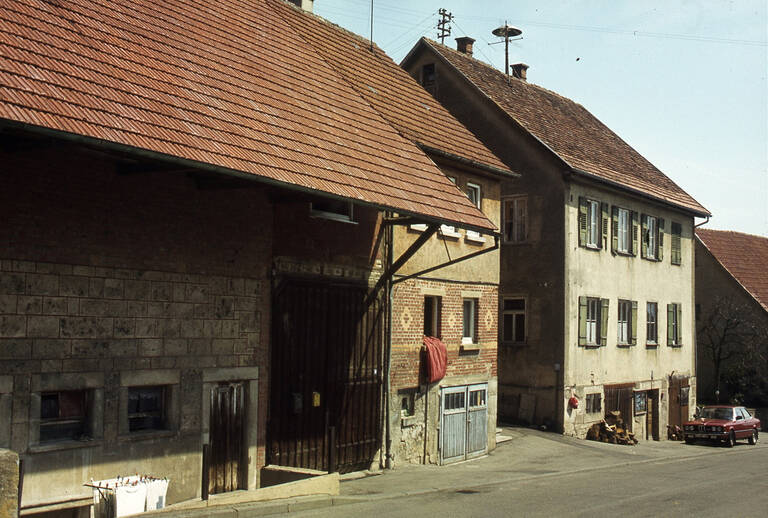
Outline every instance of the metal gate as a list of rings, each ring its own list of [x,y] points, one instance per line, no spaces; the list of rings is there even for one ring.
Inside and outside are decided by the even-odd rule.
[[[483,454],[487,449],[488,420],[487,411],[487,383],[474,385],[442,388],[441,393],[441,460],[443,464],[462,460]]]
[[[276,287],[273,302],[272,347],[267,447],[268,463],[278,465],[344,472],[369,468],[379,448],[381,429],[381,412],[382,360],[384,305],[379,299],[367,300],[368,290],[365,286],[335,284],[287,278]]]
[[[210,420],[210,458],[208,466],[208,493],[213,494],[232,491],[243,488],[245,478],[242,473],[244,453],[243,449],[245,432],[244,425],[246,421],[245,416],[244,386],[242,382],[217,385],[211,391]]]
[[[607,385],[604,387],[605,397],[605,412],[616,411],[620,411],[623,420],[628,431],[632,431],[633,427],[634,384],[631,383],[627,384]]]

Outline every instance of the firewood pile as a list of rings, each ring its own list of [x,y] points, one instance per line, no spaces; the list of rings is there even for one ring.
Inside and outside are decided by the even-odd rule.
[[[628,431],[619,411],[613,411],[606,413],[605,419],[598,423],[595,423],[587,432],[586,439],[591,440],[615,444],[630,445],[636,445],[638,441],[632,432]]]

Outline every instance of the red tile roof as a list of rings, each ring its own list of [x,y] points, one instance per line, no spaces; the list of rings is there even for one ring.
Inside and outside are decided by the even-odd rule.
[[[483,229],[493,229],[492,223],[462,195],[421,150],[404,138],[282,18],[281,10],[268,0],[163,0],[8,0],[0,11],[0,119],[123,145],[200,164],[253,175],[281,185],[318,191],[401,212]]]
[[[695,230],[697,238],[729,273],[764,309],[768,312],[768,238],[744,233],[699,228]]]
[[[709,215],[708,211],[664,174],[589,112],[581,105],[554,92],[516,78],[508,79],[505,74],[484,63],[436,42],[423,38],[421,42],[441,56],[528,132],[545,144],[572,168],[594,175],[600,179],[615,183],[701,215]]]
[[[425,148],[434,148],[510,174],[508,167],[504,164],[405,71],[380,49],[374,45],[371,51],[370,41],[346,30],[324,19],[293,7],[280,0],[272,0],[276,7],[282,6],[281,14],[296,31],[340,74],[391,124],[405,137]]]

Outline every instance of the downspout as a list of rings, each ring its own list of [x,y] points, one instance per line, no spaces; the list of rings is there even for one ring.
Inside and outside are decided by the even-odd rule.
[[[711,216],[707,215],[705,221],[702,222],[694,225],[694,228],[697,228],[701,226],[706,225],[709,221]]]
[[[386,349],[385,362],[385,440],[385,468],[390,470],[392,466],[390,408],[391,403],[390,384],[391,351],[392,341],[392,321],[393,287],[392,279],[389,275],[386,281],[387,305],[387,319],[385,345]],[[392,266],[393,260],[393,226],[389,225],[386,230],[387,254],[385,272],[389,272]],[[391,213],[387,212],[386,215],[391,217]]]

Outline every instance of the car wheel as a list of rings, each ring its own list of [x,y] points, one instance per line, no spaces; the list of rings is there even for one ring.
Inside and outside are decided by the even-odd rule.
[[[686,444],[693,444],[694,442],[694,438],[687,436],[686,436],[684,440]]]
[[[758,441],[758,432],[756,428],[755,430],[754,428],[753,433],[749,439],[749,444],[752,445],[756,445]]]
[[[736,443],[736,438],[735,434],[733,430],[731,430],[726,440],[726,446],[730,448],[731,447],[733,447]]]

